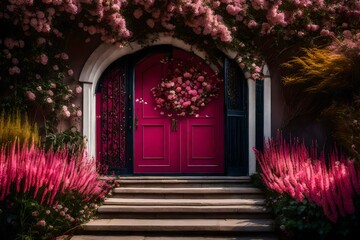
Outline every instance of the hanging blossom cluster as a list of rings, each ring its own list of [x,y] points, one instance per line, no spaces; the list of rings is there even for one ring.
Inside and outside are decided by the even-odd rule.
[[[329,157],[329,163],[327,164],[324,158],[324,154],[317,160],[310,158],[317,155],[308,151],[303,143],[298,142],[289,144],[281,140],[274,141],[270,140],[266,146],[263,153],[256,150],[257,160],[262,170],[262,177],[268,188],[282,194],[283,193],[289,194],[293,198],[302,201],[306,198],[308,201],[313,202],[322,208],[326,216],[333,222],[337,222],[338,218],[347,216],[355,213],[355,197],[360,195],[360,169],[354,165],[354,162],[348,159],[344,155],[340,155],[335,151]]]
[[[349,30],[344,30],[343,33],[343,39],[334,41],[331,45],[328,46],[328,49],[337,53],[342,53],[351,58],[359,58],[360,56],[360,32],[356,33]]]
[[[163,60],[162,63],[167,64],[171,69],[158,86],[151,89],[155,100],[156,108],[161,111],[160,114],[164,115],[166,111],[169,117],[171,117],[175,114],[182,117],[192,115],[198,116],[197,112],[202,108],[204,108],[210,101],[218,96],[220,84],[223,81],[214,74],[212,75],[204,69],[200,63],[197,67],[191,66],[181,61],[178,62],[174,60]]]
[[[223,17],[216,12],[210,1],[156,1],[152,0],[148,1],[144,0],[135,0],[131,2],[135,8],[133,15],[135,19],[147,18],[144,20],[150,29],[159,28],[159,26],[168,31],[176,31],[175,21],[179,21],[186,26],[191,28],[196,34],[207,36],[208,35],[215,39],[225,42],[231,42],[232,40],[231,31],[223,21]],[[137,29],[133,29],[134,32]]]

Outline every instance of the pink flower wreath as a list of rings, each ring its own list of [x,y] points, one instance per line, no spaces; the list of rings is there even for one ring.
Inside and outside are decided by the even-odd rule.
[[[161,110],[160,114],[164,115],[166,111],[170,118],[173,114],[183,117],[196,114],[199,110],[207,105],[214,98],[218,97],[220,85],[222,81],[216,74],[210,75],[208,72],[204,71],[202,65],[194,66],[189,66],[181,61],[174,62],[173,60],[163,60],[162,63],[169,63],[169,69],[168,74],[164,77],[159,85],[151,89],[156,105],[156,109]]]

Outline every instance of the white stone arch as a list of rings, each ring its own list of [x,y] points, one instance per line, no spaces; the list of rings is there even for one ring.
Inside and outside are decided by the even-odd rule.
[[[91,156],[96,156],[96,99],[95,92],[97,84],[101,76],[108,66],[115,61],[123,56],[134,53],[145,47],[135,42],[121,48],[114,45],[102,43],[90,56],[87,60],[80,74],[79,80],[83,85],[83,135],[88,139],[88,154]],[[249,138],[249,174],[256,172],[256,163],[254,153],[252,149],[255,145],[255,137],[256,129],[255,122],[256,92],[255,81],[248,79],[249,113],[248,119],[249,123]],[[158,39],[150,44],[145,46],[170,45],[177,47],[186,51],[190,51],[202,58],[205,59],[205,53],[187,44],[181,40],[174,38],[170,36],[160,35]],[[270,79],[267,67],[265,67],[264,72],[267,78],[265,78],[264,103],[264,107],[271,106],[271,92],[266,90],[266,86],[270,87]],[[264,116],[270,119],[264,119],[264,132],[267,138],[271,136],[271,125],[270,121],[271,115],[271,108]],[[238,58],[237,53],[224,51],[222,52],[231,59]]]

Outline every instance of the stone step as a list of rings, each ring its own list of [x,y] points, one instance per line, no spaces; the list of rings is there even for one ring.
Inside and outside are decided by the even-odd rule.
[[[181,206],[221,206],[244,205],[265,205],[265,199],[159,199],[137,198],[107,198],[104,203],[106,205],[124,205],[129,206],[133,205],[150,206],[174,206],[172,205]]]
[[[205,187],[239,187],[244,186],[251,187],[252,185],[250,179],[178,179],[180,178],[174,179],[175,178],[169,179],[135,179],[129,178],[125,179],[117,180],[121,187],[157,187],[170,188],[179,187],[177,188],[192,187],[198,188],[200,187],[204,188]]]
[[[263,213],[267,211],[265,207],[261,206],[255,206],[247,205],[235,206],[237,205],[231,206],[131,206],[109,205],[104,205],[97,209],[99,213],[131,212],[140,213],[169,213],[167,212],[176,213],[234,213],[232,212],[238,213],[242,212],[251,213]]]
[[[249,233],[254,232],[259,233],[270,232],[274,231],[273,221],[268,219],[95,219],[83,225],[83,230],[88,233],[95,232],[99,234],[102,232],[176,232],[217,232],[217,233],[221,232],[225,233],[229,232],[238,233],[247,232]]]
[[[140,236],[136,235],[118,236],[108,236],[86,235],[77,235],[79,236],[74,236],[70,239],[73,240],[276,240],[277,238],[273,236],[274,237],[260,237],[248,236],[236,237],[225,237],[217,236],[207,237],[185,236]]]
[[[180,199],[184,198],[189,199],[189,198],[220,199],[232,199],[236,198],[240,199],[249,198],[263,198],[263,192],[257,188],[251,187],[222,187],[214,188],[216,187],[198,188],[135,188],[120,188],[122,187],[113,189],[113,196],[120,196],[123,198],[162,198],[160,199],[169,198],[176,198]]]
[[[174,193],[185,194],[183,193],[192,194],[196,194],[201,193],[206,194],[219,193],[217,194],[230,193],[239,194],[246,193],[250,193],[261,194],[262,192],[260,189],[252,187],[235,187],[221,188],[223,187],[215,188],[132,188],[128,187],[130,188],[115,188],[114,191],[116,193],[157,193],[161,194],[166,193]]]
[[[121,186],[113,189],[113,196],[106,199],[104,205],[99,208],[97,218],[83,225],[82,233],[87,235],[75,236],[71,240],[113,240],[117,239],[136,240],[192,240],[269,239],[276,239],[273,223],[270,214],[265,208],[265,201],[262,191],[251,186],[250,177],[202,176],[130,176],[115,178]]]
[[[186,218],[191,219],[198,219],[203,218],[203,219],[226,218],[267,218],[271,215],[264,206],[254,206],[250,205],[232,206],[130,206],[108,205],[103,205],[98,210],[99,213],[98,218],[126,218],[149,219],[169,219],[173,218],[182,219]]]

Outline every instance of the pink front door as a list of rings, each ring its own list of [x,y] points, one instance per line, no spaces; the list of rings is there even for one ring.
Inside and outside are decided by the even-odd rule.
[[[135,102],[134,121],[135,126],[134,133],[134,173],[167,173],[171,174],[182,173],[224,173],[224,124],[223,95],[222,90],[219,97],[211,102],[203,109],[199,111],[199,117],[171,117],[160,115],[159,110],[156,110],[151,89],[159,84],[160,80],[167,74],[167,65],[160,63],[165,57],[165,53],[155,53],[146,57],[136,64],[135,69],[135,98],[141,101]],[[200,59],[192,54],[178,49],[174,49],[172,55],[173,59],[178,59],[184,61],[192,61],[191,64],[198,65]],[[204,71],[210,72],[214,71],[204,63]],[[142,103],[141,99],[147,103]]]

